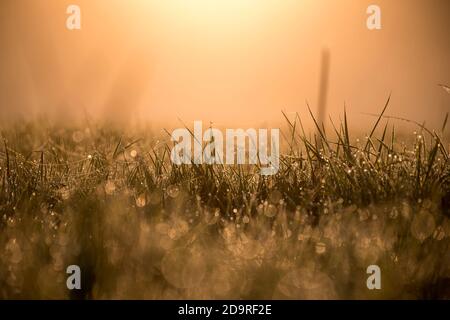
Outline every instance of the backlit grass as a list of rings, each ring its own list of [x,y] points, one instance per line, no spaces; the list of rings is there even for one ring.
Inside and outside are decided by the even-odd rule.
[[[286,117],[286,126],[282,129],[284,150],[278,174],[268,177],[260,176],[258,166],[185,165],[173,166],[169,160],[171,145],[164,138],[147,131],[129,131],[91,125],[63,128],[42,121],[22,122],[4,126],[1,133],[3,146],[0,155],[0,298],[137,298],[156,299],[201,298],[334,298],[450,298],[450,170],[445,126],[434,131],[416,124],[411,132],[397,136],[392,122],[380,116],[364,136],[352,136],[344,113],[342,123],[329,125],[326,133],[318,123],[314,134],[305,133],[299,117]],[[382,272],[382,291],[369,291],[366,286],[366,267],[372,264],[380,265]],[[66,287],[66,266],[78,264],[82,271],[82,291],[69,291]]]

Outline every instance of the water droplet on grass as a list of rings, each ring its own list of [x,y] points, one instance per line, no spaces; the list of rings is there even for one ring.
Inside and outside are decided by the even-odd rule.
[[[10,253],[10,259],[9,259],[11,263],[16,264],[22,261],[23,256],[21,248],[16,239],[15,238],[9,240],[6,246],[7,251]]]
[[[394,206],[390,212],[389,216],[390,216],[391,219],[396,219],[398,217],[399,213],[398,214],[398,209]]]
[[[139,195],[136,199],[136,203],[137,207],[143,208],[142,207],[146,206],[146,202],[147,203],[145,194],[143,194]]]
[[[173,228],[172,228],[168,231],[168,235],[170,239],[175,240],[177,237],[177,230]]]
[[[171,198],[175,198],[179,196],[180,191],[179,187],[176,185],[170,185],[167,189],[167,193]]]
[[[280,191],[276,190],[275,190],[270,193],[269,198],[270,203],[274,204],[278,204],[282,198],[282,195]]]
[[[276,206],[275,206],[271,204],[267,205],[264,209],[264,214],[268,217],[273,217],[277,214],[277,210]]]
[[[111,195],[115,192],[116,188],[115,183],[112,181],[110,180],[106,182],[105,186],[104,190],[105,188],[105,193],[109,195]]]
[[[65,200],[69,199],[70,195],[70,189],[67,187],[63,187],[59,189],[58,192],[63,200]]]
[[[422,210],[414,217],[411,226],[411,232],[413,236],[417,239],[422,242],[430,236],[431,236],[435,228],[435,221],[433,216],[428,211]]]
[[[317,244],[316,242],[315,248],[315,252],[320,255],[320,254],[324,254],[326,251],[326,244],[322,242],[318,242]]]
[[[83,132],[79,131],[75,131],[72,135],[72,139],[75,143],[79,143],[84,139],[84,135]]]
[[[440,241],[445,238],[446,234],[445,231],[442,226],[438,226],[434,232],[432,237],[438,241]]]
[[[359,220],[361,221],[365,221],[369,218],[370,214],[369,210],[367,209],[360,209],[359,212]]]

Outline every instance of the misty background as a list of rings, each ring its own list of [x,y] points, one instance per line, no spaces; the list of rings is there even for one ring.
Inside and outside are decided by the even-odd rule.
[[[426,123],[430,126],[441,125],[446,112],[450,112],[450,96],[438,84],[450,84],[450,1],[446,0],[334,0],[227,0],[169,0],[165,1],[123,0],[1,0],[0,5],[0,118],[7,120],[44,114],[59,121],[71,122],[83,119],[86,114],[96,119],[125,124],[140,122],[156,124],[173,123],[179,118],[188,123],[196,120],[213,121],[216,125],[245,126],[282,121],[281,110],[307,117],[306,99],[315,112],[318,103],[321,53],[324,48],[329,49],[330,63],[326,113],[338,120],[345,102],[351,123],[362,129],[375,119],[363,113],[379,113],[389,94],[393,96],[387,114]],[[382,30],[369,31],[366,26],[367,8],[371,3],[381,6]],[[66,7],[71,4],[80,5],[82,30],[66,30]]]

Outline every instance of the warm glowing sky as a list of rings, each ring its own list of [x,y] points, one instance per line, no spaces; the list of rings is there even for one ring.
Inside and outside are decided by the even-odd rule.
[[[305,112],[305,99],[314,108],[317,102],[321,48],[328,47],[331,54],[331,68],[327,111],[336,118],[345,102],[353,118],[362,126],[368,118],[360,113],[379,111],[391,90],[393,94],[391,114],[436,123],[450,107],[450,97],[436,83],[450,84],[450,1],[446,0],[238,0],[168,0],[164,1],[124,0],[2,0],[0,4],[0,116],[39,113],[43,111],[70,119],[85,108],[90,114],[124,120],[144,119],[156,122],[173,121],[178,117],[188,122],[198,119],[211,120],[219,124],[251,124],[282,120],[280,110]],[[82,10],[82,31],[65,30],[66,7],[70,3],[79,4]],[[373,3],[381,6],[383,30],[369,31],[365,27],[367,6]]]

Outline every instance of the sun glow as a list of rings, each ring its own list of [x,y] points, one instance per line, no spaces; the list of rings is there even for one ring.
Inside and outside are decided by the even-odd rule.
[[[232,26],[241,27],[247,25],[256,24],[266,18],[269,14],[289,5],[289,1],[281,3],[273,0],[179,0],[159,1],[149,0],[151,1],[140,0],[135,5],[137,10],[142,11],[147,11],[158,12],[159,17],[165,17],[173,23],[180,23],[187,22],[208,28],[213,28],[219,26],[231,28]]]

